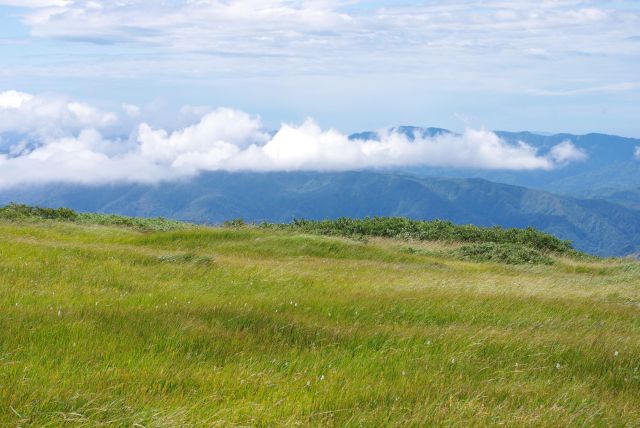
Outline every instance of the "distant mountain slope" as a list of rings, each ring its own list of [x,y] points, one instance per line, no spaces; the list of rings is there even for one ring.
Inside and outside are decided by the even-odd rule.
[[[205,223],[218,223],[238,217],[251,221],[287,222],[295,218],[322,219],[343,216],[354,217],[377,216],[404,216],[416,219],[448,219],[458,223],[469,223],[486,226],[526,227],[531,226],[574,242],[576,248],[596,254],[621,256],[640,252],[640,211],[603,200],[582,200],[514,186],[494,183],[479,179],[428,179],[408,175],[367,172],[323,173],[219,173],[204,174],[192,180],[154,185],[116,185],[95,187],[68,185],[49,186],[0,192],[0,203],[12,201],[56,207],[63,206],[82,211],[105,212],[136,216],[158,216]]]
[[[609,193],[604,193],[600,195],[600,198],[605,200],[619,204],[636,210],[640,210],[640,188],[635,188],[637,189],[633,189],[622,191],[616,191]]]

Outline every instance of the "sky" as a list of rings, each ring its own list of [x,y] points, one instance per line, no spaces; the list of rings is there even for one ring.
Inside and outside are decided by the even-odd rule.
[[[585,157],[566,145],[543,155],[524,145],[509,146],[487,130],[588,133],[593,131],[640,138],[640,2],[633,0],[453,0],[393,1],[321,0],[0,0],[0,135],[0,167],[9,173],[0,171],[0,184],[66,178],[53,174],[36,179],[36,169],[51,169],[53,156],[75,154],[67,160],[80,177],[91,162],[143,162],[144,180],[207,169],[341,169],[414,163],[499,169],[548,169]],[[461,132],[456,142],[435,140],[409,145],[400,136],[381,132],[384,141],[349,143],[346,134],[366,130],[380,130],[399,125],[436,126]],[[343,162],[330,148],[352,154]],[[27,168],[22,180],[14,176]]]

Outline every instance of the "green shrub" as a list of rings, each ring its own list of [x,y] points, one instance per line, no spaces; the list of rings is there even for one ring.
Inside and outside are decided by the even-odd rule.
[[[521,245],[515,244],[504,244],[487,242],[489,243],[483,243],[466,245],[451,251],[452,256],[465,260],[477,262],[494,262],[514,265],[523,264],[538,264],[550,265],[554,263],[554,260],[535,249]]]
[[[106,214],[82,213],[78,215],[78,222],[86,224],[92,224],[108,226],[115,226],[126,227],[144,231],[167,231],[191,227],[188,223],[162,218],[142,218],[130,217]]]
[[[562,240],[532,228],[520,229],[512,228],[506,229],[499,227],[480,227],[472,225],[457,225],[449,221],[438,220],[430,221],[419,221],[401,218],[374,217],[361,219],[340,218],[335,220],[314,221],[301,219],[296,219],[290,224],[285,225],[261,224],[261,227],[287,229],[314,234],[351,237],[368,236],[394,238],[408,240],[456,242],[471,243],[517,244],[544,252],[551,252],[561,254],[575,253],[570,242]]]
[[[60,208],[56,209],[50,208],[33,207],[21,204],[11,203],[10,204],[0,208],[0,218],[13,220],[26,219],[44,219],[59,220],[72,221],[77,219],[78,215],[76,212],[67,208]]]

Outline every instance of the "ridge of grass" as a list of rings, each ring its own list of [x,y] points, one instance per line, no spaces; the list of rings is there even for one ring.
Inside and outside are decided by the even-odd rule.
[[[424,221],[411,220],[406,218],[378,217],[367,218],[361,219],[340,218],[335,220],[324,220],[318,221],[297,219],[288,224],[261,223],[249,225],[240,219],[225,222],[224,227],[231,229],[254,228],[327,236],[344,237],[367,243],[368,238],[377,237],[408,241],[459,243],[465,244],[460,247],[439,255],[470,261],[515,264],[554,264],[554,256],[568,256],[576,258],[583,258],[588,256],[573,249],[571,243],[531,228],[524,229],[493,227],[480,227],[472,225],[459,225],[444,220]],[[142,231],[169,231],[189,229],[197,226],[188,223],[160,218],[138,218],[107,214],[81,213],[65,208],[58,209],[35,207],[13,203],[0,208],[0,219],[30,221],[49,220],[108,226],[127,227]]]
[[[269,229],[293,230],[301,232],[332,236],[359,237],[382,237],[406,240],[505,244],[519,245],[545,252],[550,252],[558,254],[567,254],[576,253],[571,243],[530,227],[526,229],[494,227],[481,227],[473,225],[458,225],[449,221],[439,220],[427,221],[413,220],[401,217],[368,217],[363,219],[340,218],[335,220],[310,220],[298,219],[289,224],[282,225],[263,223],[261,227]]]

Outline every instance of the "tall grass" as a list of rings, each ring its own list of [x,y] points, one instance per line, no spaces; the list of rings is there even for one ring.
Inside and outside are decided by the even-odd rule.
[[[89,226],[75,221],[0,220],[0,426],[497,426],[640,426],[640,270],[636,262],[556,258],[554,265],[521,265],[453,259],[444,253],[452,248],[441,242],[420,242],[419,251],[408,252],[406,242],[390,240],[357,241],[329,236],[311,236],[297,229],[220,228],[188,228],[140,233],[140,228]]]

